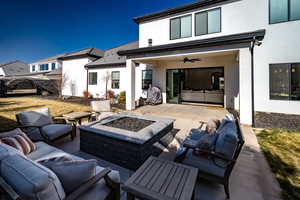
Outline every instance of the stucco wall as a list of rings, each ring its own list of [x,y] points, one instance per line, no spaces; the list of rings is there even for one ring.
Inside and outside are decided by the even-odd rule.
[[[90,69],[89,72],[97,72],[97,85],[89,85],[89,91],[94,97],[98,96],[95,94],[99,94],[99,97],[105,97],[106,85],[105,77],[107,76],[107,72],[110,78],[108,80],[108,90],[112,90],[117,95],[122,91],[126,91],[126,86],[125,82],[127,81],[126,78],[126,67],[124,66],[118,66],[120,67],[109,68],[105,67],[97,69]],[[118,89],[112,89],[111,86],[112,85],[111,80],[111,73],[114,71],[120,71],[120,88]]]
[[[87,72],[84,67],[90,60],[89,58],[80,58],[82,59],[64,60],[62,64],[63,66],[62,71],[62,75],[66,80],[62,91],[62,95],[73,96],[83,96],[83,92],[86,90],[87,76]]]

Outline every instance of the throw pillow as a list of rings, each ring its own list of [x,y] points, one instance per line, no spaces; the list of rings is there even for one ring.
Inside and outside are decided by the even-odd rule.
[[[52,165],[48,168],[53,171],[59,179],[61,182],[66,194],[69,194],[78,188],[78,187],[92,178],[96,175],[96,171],[97,161],[95,160],[82,160],[78,161],[67,161],[59,162],[55,164],[50,164]]]
[[[38,161],[38,163],[50,169],[51,169],[51,168],[53,165],[68,161],[72,161],[72,159],[68,157],[64,156],[60,156],[62,157],[56,157],[44,160]]]
[[[32,152],[36,150],[36,146],[35,145],[24,132],[20,131],[22,130],[18,128],[12,131],[1,133],[0,138],[3,143],[11,146],[19,150],[22,154],[27,155]]]
[[[221,124],[219,120],[217,119],[212,119],[208,121],[206,127],[206,131],[210,134],[212,134],[216,132],[220,125]]]

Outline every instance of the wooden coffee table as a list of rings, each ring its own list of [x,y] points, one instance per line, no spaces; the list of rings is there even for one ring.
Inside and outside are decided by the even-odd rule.
[[[128,180],[123,186],[123,190],[127,192],[127,199],[130,200],[137,198],[152,200],[189,200],[193,198],[195,184],[197,179],[198,170],[195,168],[169,161],[168,161],[153,157],[150,157]]]
[[[87,118],[89,119],[91,117],[92,113],[88,112],[84,112],[80,111],[81,112],[73,112],[66,114],[63,115],[64,118],[69,122],[73,123],[75,125],[79,124],[80,126],[82,122],[82,119]]]

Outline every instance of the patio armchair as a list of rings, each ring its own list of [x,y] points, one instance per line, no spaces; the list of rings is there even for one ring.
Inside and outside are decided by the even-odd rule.
[[[235,118],[235,122],[230,122],[226,124],[222,127],[224,131],[220,133],[216,140],[215,146],[215,150],[211,151],[200,149],[198,147],[198,141],[204,134],[208,134],[206,131],[197,129],[192,129],[189,136],[187,138],[182,144],[178,151],[177,150],[175,161],[184,164],[198,168],[199,171],[198,176],[201,178],[224,185],[224,187],[227,199],[230,199],[229,186],[229,181],[230,175],[235,165],[244,143],[244,138],[240,127],[239,120]],[[222,124],[221,124],[219,129],[221,128]]]
[[[103,100],[101,101],[91,101],[91,108],[92,114],[91,118],[95,120],[100,120],[107,117],[112,115],[114,114],[111,110],[111,104],[110,100]]]
[[[46,141],[47,143],[51,143],[59,139],[70,135],[72,140],[74,139],[76,131],[76,127],[73,126],[69,124],[55,124],[52,119],[59,120],[63,120],[65,119],[61,117],[57,117],[53,118],[52,117],[48,108],[44,108],[38,110],[20,113],[16,115],[16,117],[17,121],[20,126],[19,128],[20,128],[28,135],[31,140],[36,141]]]

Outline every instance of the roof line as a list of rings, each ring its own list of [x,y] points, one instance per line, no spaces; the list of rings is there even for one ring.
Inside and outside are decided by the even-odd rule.
[[[103,51],[108,51],[119,47],[124,46],[131,43],[138,42],[139,42],[139,40],[135,40],[127,43],[124,43],[120,45],[113,47],[105,50]]]
[[[118,54],[121,56],[126,56],[135,55],[152,52],[168,51],[195,48],[204,47],[217,46],[221,44],[235,43],[236,44],[242,43],[249,42],[253,40],[253,37],[258,37],[256,38],[262,41],[265,35],[265,29],[261,29],[263,30],[258,30],[253,32],[249,32],[237,34],[228,35],[217,37],[205,39],[197,40],[193,40],[185,42],[181,42],[177,43],[161,45],[149,47],[139,48],[136,49],[119,51]]]
[[[7,62],[9,63],[1,64],[0,67],[1,67],[12,64],[12,63],[21,62],[25,64],[28,64],[24,62],[19,60],[14,60],[16,61]]]
[[[179,13],[195,9],[202,7],[208,6],[212,5],[229,1],[235,1],[233,0],[204,0],[195,2],[192,3],[186,4],[176,7],[167,9],[149,14],[142,16],[134,18],[133,20],[137,23],[145,22],[151,20],[159,18],[168,16],[170,15]]]

